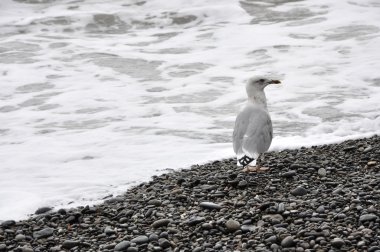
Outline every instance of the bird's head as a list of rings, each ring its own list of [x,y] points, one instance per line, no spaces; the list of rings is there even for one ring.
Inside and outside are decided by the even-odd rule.
[[[257,76],[249,79],[247,85],[247,92],[250,93],[249,90],[263,90],[267,85],[272,84],[278,84],[282,83],[278,80],[270,78],[263,76]]]
[[[266,99],[264,91],[263,91],[266,86],[270,84],[278,84],[282,83],[278,80],[266,77],[261,76],[257,76],[249,79],[247,84],[246,87],[247,94],[250,101],[256,104],[262,104],[265,108],[266,106]]]

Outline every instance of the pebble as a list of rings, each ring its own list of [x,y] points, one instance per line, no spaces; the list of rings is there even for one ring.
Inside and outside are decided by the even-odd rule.
[[[33,232],[33,237],[36,239],[46,238],[53,235],[54,231],[54,229],[52,228],[45,228],[39,231]]]
[[[339,238],[334,238],[331,242],[331,244],[333,247],[340,248],[345,245],[345,243],[343,239]]]
[[[151,226],[154,228],[159,228],[165,226],[166,226],[172,221],[169,219],[161,219],[159,220],[158,220],[154,222],[153,222]]]
[[[62,248],[66,249],[70,249],[80,245],[81,243],[79,241],[73,240],[65,240],[62,244]]]
[[[114,247],[114,251],[125,251],[129,246],[130,248],[131,243],[128,241],[123,241],[119,243]]]
[[[322,168],[319,168],[318,171],[318,175],[322,177],[325,177],[327,173],[326,169]]]
[[[136,247],[129,247],[127,250],[127,252],[138,252],[138,248]]]
[[[304,187],[300,186],[297,187],[291,191],[291,194],[295,196],[303,196],[307,194],[308,192]]]
[[[147,236],[143,235],[139,236],[138,236],[131,240],[132,243],[141,244],[147,243],[149,242],[149,238]]]
[[[108,226],[104,229],[104,233],[107,235],[111,235],[116,234],[116,231],[110,227]]]
[[[38,208],[35,212],[36,215],[43,214],[52,210],[52,208],[50,207],[40,207],[42,208]]]
[[[229,220],[225,223],[226,227],[230,232],[234,232],[235,231],[240,230],[240,223],[238,221],[231,219]]]
[[[292,236],[288,236],[284,238],[281,242],[281,246],[286,248],[291,247],[295,246],[294,245],[294,238]]]
[[[196,216],[192,216],[191,218],[187,220],[187,224],[190,226],[192,226],[196,225],[205,221],[205,218],[204,217]]]
[[[223,209],[221,208],[223,207],[218,204],[211,202],[202,202],[198,205],[201,207],[207,209],[217,209],[215,210]]]
[[[170,247],[171,245],[171,244],[168,240],[164,238],[160,238],[158,241],[159,246],[165,249]]]
[[[371,221],[375,221],[377,219],[377,215],[373,214],[364,214],[362,215],[361,215],[359,220],[362,222]]]
[[[26,237],[24,237],[26,236],[22,234],[18,234],[17,236],[16,234],[15,240],[19,242],[22,241],[24,241]]]
[[[295,170],[292,170],[285,172],[280,176],[287,178],[291,178],[297,175],[297,172]]]
[[[1,223],[1,227],[6,228],[8,228],[17,224],[16,223],[14,220],[8,220],[6,221],[5,221]]]

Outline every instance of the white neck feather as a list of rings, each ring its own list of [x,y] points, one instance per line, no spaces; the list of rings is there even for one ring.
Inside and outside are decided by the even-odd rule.
[[[248,94],[248,101],[256,105],[262,106],[263,108],[267,110],[267,103],[265,94],[263,90],[255,90],[255,92],[250,92],[252,93]]]

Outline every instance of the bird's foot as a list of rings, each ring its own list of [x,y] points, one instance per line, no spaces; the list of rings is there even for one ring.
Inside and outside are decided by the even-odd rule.
[[[269,170],[269,167],[253,166],[246,166],[242,171],[246,173],[252,173],[265,172]]]

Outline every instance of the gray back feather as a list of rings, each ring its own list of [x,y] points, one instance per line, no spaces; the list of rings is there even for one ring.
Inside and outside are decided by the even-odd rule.
[[[270,146],[273,137],[273,133],[272,124],[269,114],[266,110],[259,106],[252,104],[248,104],[238,115],[236,119],[235,126],[233,134],[233,146],[235,153],[239,156],[244,154],[253,157],[268,150]]]

